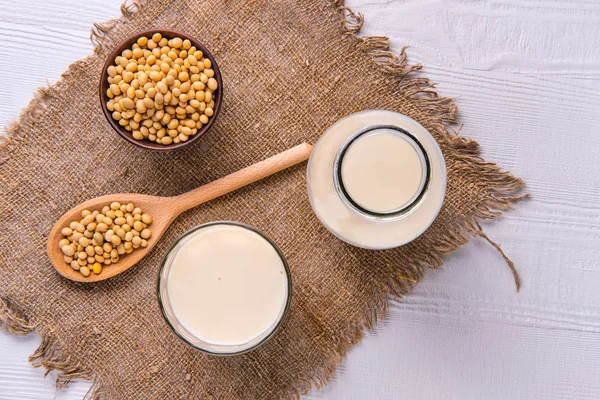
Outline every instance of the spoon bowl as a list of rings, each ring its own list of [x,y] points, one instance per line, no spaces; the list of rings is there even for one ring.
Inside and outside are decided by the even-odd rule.
[[[55,269],[63,276],[74,281],[83,282],[96,282],[110,278],[123,272],[138,262],[151,251],[175,218],[183,212],[213,199],[250,184],[308,159],[312,150],[312,146],[304,143],[295,147],[186,193],[172,197],[163,197],[131,193],[125,193],[106,195],[89,200],[76,206],[64,214],[56,223],[49,234],[47,246],[48,255]],[[66,227],[74,220],[80,220],[82,211],[87,209],[91,211],[98,210],[114,201],[124,204],[133,203],[151,216],[153,220],[149,227],[152,233],[145,248],[139,247],[129,254],[122,255],[118,262],[105,267],[100,274],[91,273],[89,277],[85,277],[78,271],[74,270],[64,260],[64,256],[58,244],[63,237],[61,230]]]
[[[173,212],[172,202],[176,198],[162,197],[129,193],[121,193],[102,196],[87,201],[78,205],[67,212],[59,219],[50,232],[47,250],[51,261],[59,273],[69,279],[81,282],[94,282],[110,278],[119,274],[138,262],[153,248],[176,216]],[[83,210],[98,210],[114,201],[126,204],[131,202],[153,217],[153,221],[149,227],[152,233],[145,248],[139,247],[129,254],[122,255],[118,262],[105,267],[100,274],[91,273],[88,277],[83,276],[80,272],[72,269],[63,259],[64,254],[57,243],[64,238],[61,232],[62,228],[69,226],[70,222],[75,220],[79,221]]]

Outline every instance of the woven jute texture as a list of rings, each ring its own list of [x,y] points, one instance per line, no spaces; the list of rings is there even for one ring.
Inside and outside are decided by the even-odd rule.
[[[388,51],[389,43],[386,37],[359,37],[363,17],[350,11],[340,0],[152,0],[124,5],[122,18],[95,26],[92,37],[96,44],[95,54],[70,66],[57,84],[41,90],[17,122],[9,128],[10,139],[1,154],[0,177],[0,322],[12,333],[26,334],[36,329],[43,341],[29,360],[57,374],[58,388],[77,378],[94,380],[89,398],[128,399],[265,399],[294,397],[327,383],[346,352],[385,313],[389,296],[405,296],[422,277],[425,269],[441,267],[443,255],[456,249],[481,232],[475,219],[495,218],[518,199],[523,182],[480,158],[478,144],[447,130],[457,117],[452,100],[438,97],[429,81],[407,63],[404,52],[396,56]],[[180,194],[305,141],[314,143],[325,129],[342,117],[364,109],[385,109],[401,112],[417,120],[435,136],[444,153],[448,172],[448,189],[443,209],[431,228],[411,244],[389,251],[366,251],[345,244],[324,229],[311,211],[305,185],[305,163],[181,215],[146,259],[123,274],[96,284],[76,284],[57,275],[45,252],[46,237],[58,217],[80,202],[104,194],[128,192],[167,196]],[[163,321],[156,299],[157,270],[168,246],[186,230],[210,220],[236,220],[258,227],[279,245],[290,264],[293,281],[293,299],[286,325],[264,346],[245,355],[225,358],[205,355],[186,346]],[[191,147],[167,154],[144,151],[125,142],[113,132],[102,114],[97,93],[101,67],[113,47],[127,35],[154,27],[170,28],[189,33],[207,45],[217,59],[224,79],[224,104],[213,130]]]

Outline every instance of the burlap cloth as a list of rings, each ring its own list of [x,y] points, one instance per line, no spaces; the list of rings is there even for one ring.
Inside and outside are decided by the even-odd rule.
[[[474,218],[494,218],[515,201],[523,182],[480,158],[478,144],[448,131],[444,125],[455,121],[457,110],[450,99],[437,97],[429,81],[413,71],[420,67],[407,65],[404,52],[398,56],[389,53],[387,37],[357,37],[363,18],[344,7],[343,1],[189,0],[153,0],[124,6],[121,19],[96,26],[92,36],[97,44],[94,54],[71,65],[57,84],[42,90],[10,130],[11,140],[3,151],[0,172],[0,321],[12,333],[25,334],[37,328],[43,343],[31,357],[32,364],[57,371],[59,388],[75,378],[93,379],[92,398],[129,399],[231,398],[266,399],[297,396],[327,383],[346,352],[385,312],[389,295],[405,296],[428,268],[440,267],[443,255],[466,243],[469,237],[481,233]],[[327,127],[345,115],[365,109],[388,109],[410,115],[436,136],[446,158],[449,185],[443,209],[431,228],[415,242],[391,251],[366,251],[346,245],[324,229],[312,213],[305,188],[305,163],[180,216],[148,257],[122,275],[96,284],[77,284],[60,277],[50,265],[45,249],[46,236],[59,216],[85,199],[116,192],[136,192],[164,196],[177,195],[305,141],[315,142]],[[280,246],[292,269],[294,297],[285,327],[262,348],[245,355],[226,358],[207,356],[187,346],[173,334],[161,317],[155,293],[157,270],[169,244],[188,229],[203,222],[222,219],[242,221],[262,229]],[[128,34],[153,27],[172,28],[192,34],[214,51],[223,75],[225,93],[222,111],[214,128],[197,143],[179,152],[160,154],[137,149],[114,134],[101,112],[97,91],[101,67],[112,47]]]

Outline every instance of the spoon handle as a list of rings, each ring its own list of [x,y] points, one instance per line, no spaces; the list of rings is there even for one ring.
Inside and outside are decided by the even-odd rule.
[[[313,146],[307,143],[303,143],[297,146],[238,171],[188,192],[173,198],[177,214],[238,189],[297,164],[307,160],[311,153]]]

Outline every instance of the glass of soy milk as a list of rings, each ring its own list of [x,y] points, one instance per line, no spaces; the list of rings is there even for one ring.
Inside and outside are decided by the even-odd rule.
[[[289,267],[281,251],[270,238],[255,228],[238,222],[221,221],[203,224],[187,232],[173,244],[166,256],[160,269],[157,289],[160,308],[167,323],[178,336],[191,346],[206,353],[217,355],[233,355],[245,353],[261,345],[274,335],[284,321],[290,305],[292,289]]]

